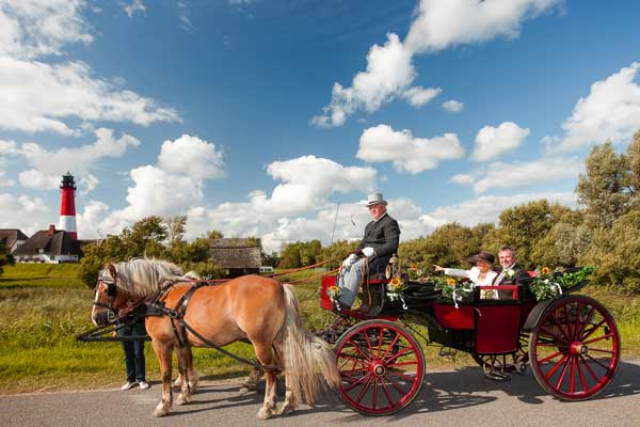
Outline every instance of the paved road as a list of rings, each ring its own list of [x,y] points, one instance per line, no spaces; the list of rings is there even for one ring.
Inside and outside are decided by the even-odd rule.
[[[73,426],[93,427],[158,426],[168,427],[177,426],[302,426],[306,427],[336,425],[361,426],[404,426],[428,425],[441,427],[452,426],[537,426],[545,425],[562,426],[640,426],[640,362],[622,362],[616,377],[604,394],[592,401],[564,403],[543,393],[531,375],[515,376],[510,383],[497,383],[483,378],[478,368],[467,368],[453,372],[427,372],[426,383],[416,401],[401,413],[393,416],[378,418],[364,417],[353,412],[334,393],[329,393],[313,408],[304,406],[290,416],[259,422],[254,419],[263,396],[261,392],[237,396],[238,381],[205,382],[196,394],[192,403],[178,408],[169,416],[159,419],[151,415],[160,397],[160,387],[156,383],[147,391],[134,390],[127,392],[116,390],[105,390],[8,396],[0,396],[0,427],[25,426],[33,427],[40,426],[62,427]]]

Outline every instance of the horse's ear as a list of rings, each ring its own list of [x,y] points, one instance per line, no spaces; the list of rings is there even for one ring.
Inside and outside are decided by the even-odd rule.
[[[109,263],[107,267],[108,270],[110,274],[114,281],[115,282],[117,278],[116,268],[115,267],[113,263]]]

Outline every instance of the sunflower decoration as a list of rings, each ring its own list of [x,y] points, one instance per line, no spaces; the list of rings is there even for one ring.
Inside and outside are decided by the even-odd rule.
[[[541,272],[542,275],[549,275],[551,273],[551,269],[550,268],[545,266],[546,267],[542,267]]]
[[[332,300],[333,300],[337,299],[340,294],[340,289],[338,286],[334,285],[327,287],[327,293]]]
[[[458,307],[458,303],[467,299],[473,295],[473,283],[466,281],[459,281],[451,277],[437,279],[435,285],[435,289],[441,292],[440,300],[453,302],[457,309]]]
[[[416,281],[420,279],[423,273],[421,269],[416,264],[412,264],[411,266],[407,268],[408,278],[411,281]]]
[[[406,285],[402,283],[401,277],[393,277],[387,285],[387,297],[392,301],[399,301],[402,303],[403,309],[407,310],[408,308],[404,300],[402,293],[406,287]]]

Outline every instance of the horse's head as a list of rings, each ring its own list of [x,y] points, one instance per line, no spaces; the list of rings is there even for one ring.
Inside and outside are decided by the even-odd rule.
[[[113,264],[110,264],[100,272],[97,283],[95,287],[95,295],[92,313],[92,321],[97,326],[103,326],[114,321],[117,316],[118,310],[124,306],[128,299],[126,294],[123,289],[118,286],[118,279],[116,269]]]

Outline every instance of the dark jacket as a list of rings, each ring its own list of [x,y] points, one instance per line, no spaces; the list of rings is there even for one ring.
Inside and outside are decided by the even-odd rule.
[[[529,273],[525,270],[516,264],[512,269],[514,273],[513,277],[510,278],[505,275],[498,282],[497,280],[500,276],[500,272],[498,272],[498,276],[494,279],[494,285],[507,285],[522,284],[524,279],[525,281],[530,278]],[[498,291],[499,299],[512,299],[513,295],[513,291],[509,290]]]
[[[373,247],[376,257],[385,258],[389,257],[398,251],[400,232],[398,222],[387,214],[377,221],[370,222],[365,228],[364,236],[356,250],[361,250],[366,247]]]
[[[505,285],[520,284],[525,279],[530,278],[529,273],[525,270],[516,264],[512,269],[514,272],[514,276],[510,278],[504,275],[499,282],[495,282],[500,276],[500,272],[498,272],[498,276],[494,279],[493,285]]]

